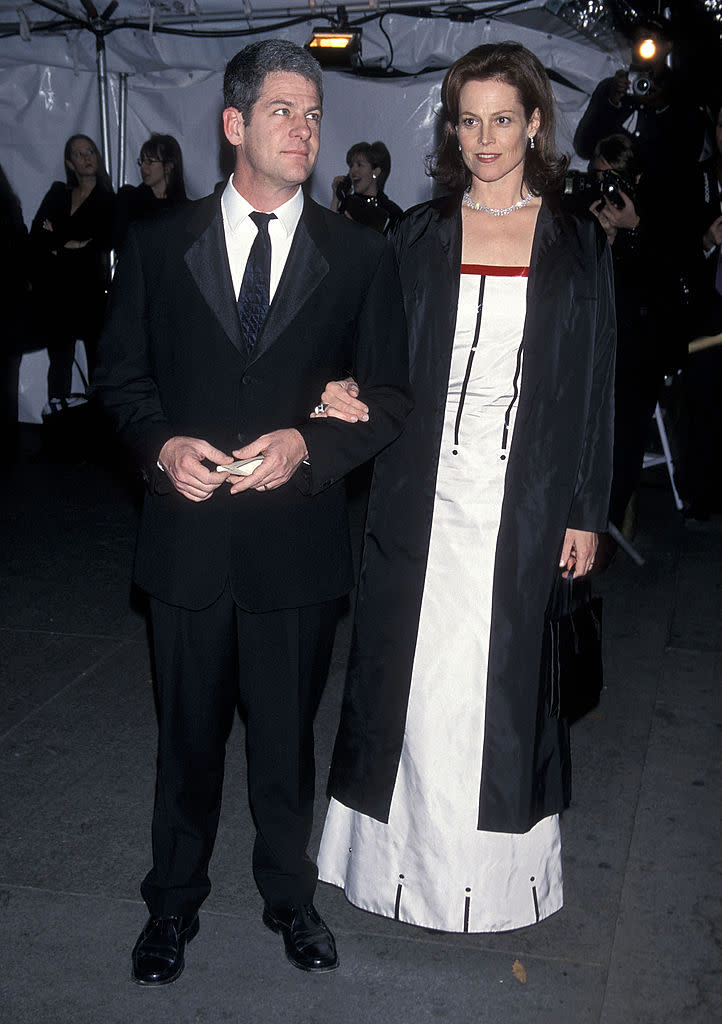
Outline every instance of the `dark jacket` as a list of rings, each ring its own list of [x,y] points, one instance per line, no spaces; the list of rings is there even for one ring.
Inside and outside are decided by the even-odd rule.
[[[631,134],[625,129],[626,122],[638,111],[634,133],[647,173],[663,176],[666,186],[677,196],[684,195],[679,182],[680,172],[684,173],[686,182],[702,151],[705,139],[705,119],[698,103],[689,95],[683,83],[675,73],[666,70],[664,77],[665,101],[658,106],[651,103],[637,105],[632,97],[624,96],[619,105],[613,105],[609,99],[614,80],[610,77],[602,80],[595,89],[575,131],[574,148],[578,155],[585,160],[592,159],[596,143],[613,133]],[[675,154],[674,171],[670,167],[670,152]]]
[[[168,215],[161,223],[131,225],[113,289],[93,387],[148,481],[136,555],[135,580],[145,591],[169,604],[198,610],[214,602],[229,581],[235,601],[248,611],[264,611],[330,600],[350,590],[353,581],[343,476],[397,437],[409,408],[405,322],[393,252],[389,242],[306,200],[285,268],[251,360],[246,358],[227,256],[218,193]],[[266,432],[296,426],[305,438],[311,465],[278,490],[231,495],[224,485],[208,500],[197,504],[179,495],[155,465],[163,443],[176,434],[203,438],[227,454]],[[350,374],[360,381],[371,414],[367,425],[308,419],[327,381]]]
[[[543,618],[567,526],[596,532],[606,529],[612,454],[612,390],[615,334],[610,252],[599,224],[555,210],[545,201],[538,215],[528,283],[521,392],[506,479],[494,577],[483,772],[480,787],[479,829],[523,833],[542,817],[562,809],[566,800],[567,736],[565,722],[547,718],[539,681]],[[386,822],[400,756],[431,531],[437,470],[458,301],[462,239],[459,195],[417,206],[403,217],[395,238],[409,331],[411,380],[416,404],[400,438],[377,458],[371,491],[352,649],[341,723],[333,757],[329,793],[345,805]]]
[[[144,184],[138,186],[124,185],[118,190],[113,231],[113,247],[118,254],[122,248],[126,238],[129,226],[133,222],[155,219],[175,207],[186,204],[188,201],[185,195],[175,198],[157,198],[150,187]]]
[[[75,337],[96,337],[102,323],[109,274],[115,195],[97,185],[75,212],[71,213],[72,190],[65,182],[55,181],[43,200],[32,223],[30,234],[31,273],[34,305],[51,332],[64,331]],[[67,249],[65,244],[68,240],[89,241],[83,248]],[[42,226],[46,220],[52,224],[52,230],[47,230]]]

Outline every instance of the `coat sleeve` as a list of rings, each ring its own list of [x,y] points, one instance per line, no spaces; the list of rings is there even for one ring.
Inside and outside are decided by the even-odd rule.
[[[596,256],[597,298],[589,397],[581,457],[568,524],[570,528],[601,533],[607,529],[612,470],[614,403],[614,378],[616,339],[616,324],[611,249],[598,235]]]
[[[389,243],[384,241],[356,321],[354,345],[354,361],[350,371],[359,384],[361,397],[369,408],[369,422],[350,424],[334,419],[310,420],[298,428],[305,440],[309,454],[310,472],[300,475],[299,486],[310,495],[320,492],[375,455],[397,437],[412,406],[408,378],[408,351],[405,318],[398,271],[393,251]]]
[[[66,227],[67,213],[64,202],[66,187],[62,182],[54,182],[44,197],[32,222],[30,233],[31,246],[32,250],[38,253],[47,253],[62,247],[67,239]],[[49,231],[43,228],[44,220],[49,220],[53,225],[53,229]]]
[[[106,323],[99,343],[97,367],[91,382],[91,392],[107,413],[123,445],[140,468],[146,482],[152,490],[168,490],[155,462],[163,445],[173,434],[162,407],[150,360],[146,311],[148,285],[138,237],[131,227],[122,259],[119,264],[112,287]]]
[[[624,101],[618,106],[614,106],[609,99],[613,78],[606,78],[599,83],[592,95],[586,110],[578,124],[573,141],[575,151],[583,160],[590,160],[598,141],[613,133],[622,132],[625,121],[629,118],[631,110]]]

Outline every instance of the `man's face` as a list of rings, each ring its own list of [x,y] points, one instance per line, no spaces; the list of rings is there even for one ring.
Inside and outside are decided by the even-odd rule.
[[[242,174],[244,186],[253,191],[270,192],[289,191],[296,188],[308,178],[316,162],[320,143],[321,104],[315,84],[298,73],[274,72],[267,75],[260,95],[253,108],[248,122],[244,123],[239,112],[235,125],[236,138],[232,137],[226,123],[226,133],[232,143],[238,145],[236,170]]]

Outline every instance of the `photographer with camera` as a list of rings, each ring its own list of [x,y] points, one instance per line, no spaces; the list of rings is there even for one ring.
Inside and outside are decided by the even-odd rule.
[[[628,537],[633,536],[635,509],[632,499],[639,480],[650,426],[666,373],[678,365],[677,340],[680,334],[679,254],[673,240],[667,234],[667,216],[658,208],[635,140],[619,132],[599,141],[594,150],[587,175],[570,174],[564,188],[571,202],[584,206],[603,226],[612,250],[616,304],[617,334],[613,475],[609,519]]]
[[[332,184],[332,200],[330,209],[383,234],[389,233],[401,216],[403,210],[385,195],[384,186],[390,172],[391,162],[389,151],[383,142],[377,141],[372,144],[361,142],[354,144],[347,153],[346,160],[349,169],[347,174],[335,177]]]
[[[673,59],[674,41],[670,23],[662,18],[646,20],[636,27],[632,37],[633,55],[630,68],[618,70],[613,77],[602,80],[595,90],[574,135],[574,149],[582,159],[591,160],[598,141],[612,134],[624,132],[636,140],[648,176],[655,177],[668,168],[671,154],[675,155],[678,172],[682,164],[692,166],[698,161],[704,145],[705,121],[700,105],[691,98],[678,72],[669,67]]]

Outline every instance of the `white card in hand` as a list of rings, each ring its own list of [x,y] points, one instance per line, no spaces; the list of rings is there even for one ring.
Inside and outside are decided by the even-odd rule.
[[[263,456],[258,456],[253,458],[244,460],[238,460],[226,465],[218,465],[215,469],[219,472],[227,472],[234,475],[249,476],[263,461]]]

